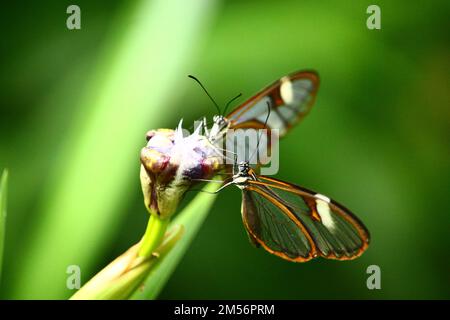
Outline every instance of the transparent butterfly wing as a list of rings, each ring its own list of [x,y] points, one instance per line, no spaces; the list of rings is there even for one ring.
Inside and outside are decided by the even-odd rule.
[[[280,137],[285,135],[289,129],[299,121],[310,111],[315,99],[319,84],[319,76],[313,71],[300,71],[284,77],[278,80],[245,102],[239,107],[234,110],[226,117],[231,123],[231,128],[251,128],[258,127],[264,124],[268,114],[268,105],[271,108],[269,117],[267,121],[267,127],[270,129],[278,129]]]
[[[243,220],[249,234],[253,235],[254,240],[270,252],[291,261],[303,262],[315,257],[320,256],[331,259],[346,260],[353,259],[361,255],[368,247],[370,236],[368,231],[361,221],[343,206],[324,196],[311,191],[276,179],[259,176],[259,181],[249,181],[244,193],[248,193],[243,197]],[[273,223],[266,222],[268,216],[277,218],[272,219]],[[252,219],[250,223],[244,220]],[[301,247],[302,242],[305,246]]]
[[[284,77],[278,80],[245,102],[225,117],[231,122],[229,128],[234,130],[234,133],[228,132],[226,135],[226,150],[232,151],[234,154],[227,154],[228,157],[236,157],[237,162],[244,161],[248,161],[256,167],[270,163],[271,153],[272,148],[279,138],[283,136],[309,112],[314,102],[319,84],[319,78],[316,72],[310,71],[300,71]],[[262,129],[265,131],[258,131],[258,135],[257,139],[252,138],[246,139],[238,139],[237,136],[244,135],[252,136],[254,130],[247,129]]]
[[[308,237],[296,220],[291,217],[277,207],[275,203],[267,198],[267,194],[260,193],[257,189],[248,188],[243,191],[243,199],[242,216],[245,227],[249,236],[253,242],[258,244],[271,253],[281,257],[287,260],[301,262],[308,261],[313,257],[311,243]]]

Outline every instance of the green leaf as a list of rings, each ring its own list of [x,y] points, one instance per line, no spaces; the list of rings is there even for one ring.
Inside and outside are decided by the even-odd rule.
[[[98,273],[71,297],[72,300],[89,300],[98,299],[107,300],[128,299],[132,293],[136,290],[149,273],[149,271],[163,261],[167,255],[182,236],[184,232],[183,226],[177,225],[170,229],[166,234],[162,243],[154,252],[154,254],[148,257],[142,257],[137,254],[142,245],[142,241],[133,246]]]
[[[1,276],[3,257],[4,246],[5,236],[6,221],[7,209],[7,189],[8,175],[8,171],[5,169],[2,174],[0,181],[0,279],[1,281]]]
[[[12,262],[17,278],[12,280],[13,284],[9,298],[16,299],[59,299],[69,297],[73,292],[66,287],[66,270],[69,265],[78,265],[84,274],[89,274],[102,250],[118,230],[127,206],[134,195],[131,191],[136,184],[139,174],[139,149],[145,145],[145,131],[155,129],[173,116],[172,109],[167,107],[189,81],[185,79],[197,46],[207,31],[211,15],[214,11],[216,1],[158,1],[127,2],[124,9],[119,11],[119,15],[105,43],[105,49],[98,60],[99,64],[92,71],[86,84],[81,85],[79,102],[77,107],[78,113],[62,138],[62,149],[51,151],[58,154],[45,195],[41,201],[42,207],[36,208],[35,216],[39,218],[30,230],[26,244],[17,260]]]
[[[187,205],[185,209],[178,214],[171,224],[171,226],[180,225],[184,226],[184,234],[172,249],[159,264],[154,266],[143,283],[135,292],[130,299],[155,299],[161,291],[178,264],[188,249],[211,208],[216,197],[216,195],[208,193],[200,193]],[[204,188],[205,191],[212,192],[216,191],[221,184],[211,183]]]

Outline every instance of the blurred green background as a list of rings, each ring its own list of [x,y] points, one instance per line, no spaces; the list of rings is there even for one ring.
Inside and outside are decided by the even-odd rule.
[[[76,1],[81,9],[81,30],[66,29],[68,2],[16,2],[3,5],[0,14],[1,43],[0,76],[0,168],[9,167],[10,179],[4,266],[0,298],[68,298],[73,292],[66,289],[66,266],[73,264],[81,266],[83,282],[138,240],[144,232],[147,219],[139,183],[139,152],[147,130],[163,127],[174,128],[182,117],[187,125],[204,115],[211,117],[215,108],[187,74],[197,75],[221,104],[241,91],[246,98],[279,77],[299,69],[316,69],[322,78],[317,100],[311,114],[280,143],[281,155],[279,177],[333,197],[353,210],[365,223],[373,235],[370,249],[359,259],[349,262],[319,260],[303,264],[289,263],[250,246],[240,218],[240,192],[234,187],[222,192],[192,246],[161,294],[161,299],[268,298],[279,299],[346,298],[381,299],[450,298],[449,215],[450,60],[449,25],[449,2],[376,1],[381,8],[382,30],[366,29],[366,9],[373,1],[156,1],[149,2],[103,1]],[[373,263],[381,267],[381,290],[366,289],[366,268]]]

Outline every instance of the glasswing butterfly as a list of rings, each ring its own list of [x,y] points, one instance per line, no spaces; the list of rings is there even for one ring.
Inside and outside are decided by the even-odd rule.
[[[233,175],[232,179],[221,187],[218,191],[232,184],[242,189],[242,217],[245,229],[252,243],[258,247],[262,247],[267,251],[284,259],[296,262],[305,262],[320,256],[330,259],[349,260],[359,256],[368,248],[370,236],[368,231],[361,221],[342,205],[325,196],[299,186],[276,179],[256,174],[247,160],[240,163],[238,173]],[[280,137],[284,136],[292,126],[299,122],[310,110],[314,102],[319,83],[319,76],[314,71],[300,71],[282,78],[249,99],[225,117],[220,114],[215,116],[212,128],[208,132],[205,120],[204,125],[207,138],[213,143],[223,138],[229,129],[278,129]],[[270,147],[269,137],[260,136],[256,149]]]
[[[269,177],[257,175],[246,160],[238,165],[239,172],[233,176],[231,181],[224,184],[218,191],[233,184],[242,190],[242,217],[244,226],[251,242],[258,247],[262,247],[267,251],[284,259],[295,262],[305,262],[320,256],[329,259],[350,260],[360,256],[368,247],[370,237],[369,232],[362,222],[345,207],[323,195],[293,184]]]

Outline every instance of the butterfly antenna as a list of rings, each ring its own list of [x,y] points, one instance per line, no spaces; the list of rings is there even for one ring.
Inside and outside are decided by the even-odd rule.
[[[229,105],[234,101],[243,95],[241,94],[243,93],[239,93],[236,97],[232,98],[226,105],[223,111],[223,114],[221,115],[225,115]]]
[[[264,128],[266,128],[267,127],[267,123],[270,116],[271,110],[271,106],[270,101],[267,101],[267,103],[268,113],[264,123]]]
[[[215,100],[212,97],[207,90],[199,80],[195,77],[191,75],[188,75],[189,78],[191,78],[197,82],[201,87],[213,103],[215,106],[217,110],[219,115],[221,114],[220,108],[219,107]]]
[[[270,116],[271,110],[271,106],[269,101],[267,101],[267,103],[268,111],[267,116],[264,123],[264,128],[268,127],[267,126],[267,123]],[[262,133],[261,131],[260,133],[257,141],[257,145],[252,155],[249,159],[249,161],[251,160],[259,148],[259,144],[261,139]]]
[[[186,192],[194,191],[195,192],[202,192],[210,194],[216,194],[220,192],[222,190],[235,183],[233,179],[229,179],[229,181],[220,181],[224,184],[222,186],[215,191],[213,192],[208,191],[201,189],[190,189]],[[213,182],[215,182],[214,180]]]

